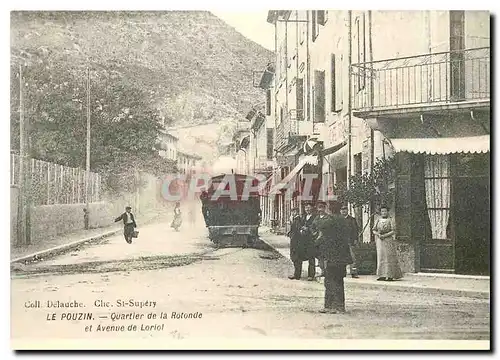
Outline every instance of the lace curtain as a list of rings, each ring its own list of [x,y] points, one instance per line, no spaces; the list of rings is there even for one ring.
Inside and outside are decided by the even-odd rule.
[[[450,169],[450,158],[446,155],[431,155],[425,157],[425,184],[426,200],[431,227],[433,239],[447,239],[447,229],[450,213],[450,204],[451,196],[450,192],[451,188]]]

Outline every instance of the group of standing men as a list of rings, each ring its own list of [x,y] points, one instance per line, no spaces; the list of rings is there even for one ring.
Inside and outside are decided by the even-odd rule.
[[[318,202],[315,210],[312,203],[307,203],[304,208],[305,213],[300,215],[298,209],[294,208],[290,219],[290,230],[288,234],[290,238],[290,257],[294,265],[294,274],[289,276],[289,279],[296,280],[301,278],[303,261],[308,261],[308,280],[313,281],[316,275],[316,258],[322,272],[320,276],[324,276],[325,294],[324,313],[332,313],[345,312],[344,278],[347,274],[346,267],[351,266],[350,274],[354,279],[358,277],[353,248],[358,240],[359,235],[356,220],[348,215],[347,206],[342,206],[340,214],[327,214],[325,202]]]

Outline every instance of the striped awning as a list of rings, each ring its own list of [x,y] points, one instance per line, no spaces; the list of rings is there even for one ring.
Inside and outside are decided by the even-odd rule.
[[[451,138],[420,138],[398,139],[391,139],[390,141],[396,153],[401,152],[405,152],[417,154],[444,155],[458,153],[486,153],[490,151],[490,135],[484,135],[482,136]]]

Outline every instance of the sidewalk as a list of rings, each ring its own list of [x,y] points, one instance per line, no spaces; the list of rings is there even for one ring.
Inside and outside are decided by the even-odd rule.
[[[457,296],[465,296],[486,299],[490,299],[490,278],[483,276],[466,276],[443,274],[419,274],[405,274],[404,278],[400,280],[392,282],[381,282],[376,280],[377,276],[373,275],[367,276],[362,275],[358,278],[345,277],[345,282],[347,287],[382,288],[394,291],[408,291],[415,292],[449,294]],[[264,227],[260,229],[260,237],[262,241],[269,245],[286,258],[290,260],[289,247],[289,238],[282,235],[277,235],[270,232],[268,228]],[[323,277],[317,279],[321,284],[323,281]],[[317,273],[321,272],[317,267]]]
[[[35,256],[40,257],[46,256],[50,253],[72,248],[83,243],[99,240],[116,234],[124,230],[122,225],[113,223],[113,224],[107,227],[85,230],[84,229],[74,232],[47,239],[45,241],[27,246],[21,247],[17,247],[11,246],[11,263],[20,262],[33,259]],[[155,211],[141,215],[141,224],[145,225],[155,221],[165,213],[162,212]]]

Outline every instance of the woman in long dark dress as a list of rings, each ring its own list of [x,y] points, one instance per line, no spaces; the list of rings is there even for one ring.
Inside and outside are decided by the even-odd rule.
[[[380,209],[381,216],[376,221],[373,228],[373,233],[376,238],[377,260],[377,276],[379,281],[391,281],[395,279],[399,279],[403,277],[401,269],[398,262],[397,252],[397,248],[395,240],[395,222],[389,216],[388,208],[383,205]]]

